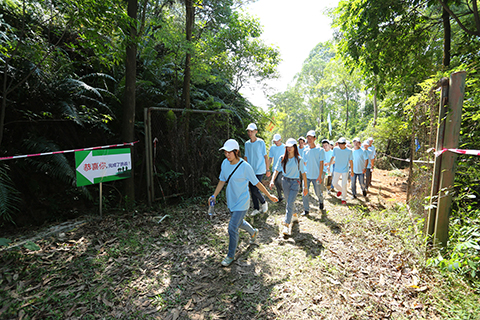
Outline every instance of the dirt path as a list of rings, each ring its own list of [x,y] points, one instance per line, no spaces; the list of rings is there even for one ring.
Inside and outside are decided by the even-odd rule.
[[[110,216],[101,221],[93,220],[65,233],[65,238],[52,237],[36,242],[42,250],[1,253],[0,301],[4,302],[0,310],[0,318],[56,318],[86,319],[100,317],[118,317],[129,319],[296,319],[436,318],[436,310],[423,302],[428,288],[426,279],[415,266],[416,260],[412,248],[417,240],[407,231],[411,222],[404,213],[373,213],[368,209],[387,202],[378,196],[390,191],[372,188],[372,193],[367,200],[348,200],[348,206],[342,206],[336,197],[326,196],[324,212],[313,209],[309,216],[300,218],[300,224],[294,224],[292,237],[281,237],[278,230],[285,211],[283,204],[271,204],[268,215],[257,217],[251,223],[261,231],[256,245],[248,245],[247,235],[242,232],[236,261],[229,268],[222,268],[219,263],[225,255],[228,243],[227,230],[228,216],[224,207],[217,206],[218,215],[212,220],[206,220],[205,206],[191,206],[171,208],[161,212],[147,212],[134,218]],[[301,212],[301,196],[297,200],[297,209]],[[159,217],[170,215],[158,225]]]

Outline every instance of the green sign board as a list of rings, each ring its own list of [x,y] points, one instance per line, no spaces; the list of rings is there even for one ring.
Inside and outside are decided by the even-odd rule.
[[[104,182],[123,179],[131,177],[131,156],[129,148],[124,148],[120,149],[111,149],[87,151],[79,151],[75,152],[77,186],[82,186]]]

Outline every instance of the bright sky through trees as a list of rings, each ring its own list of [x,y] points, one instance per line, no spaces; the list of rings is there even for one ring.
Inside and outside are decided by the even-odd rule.
[[[280,79],[268,82],[268,86],[272,88],[267,94],[285,90],[294,77],[301,69],[303,61],[307,58],[309,53],[319,42],[323,42],[332,38],[331,21],[324,13],[327,8],[337,7],[338,0],[299,0],[295,1],[283,0],[259,0],[245,8],[248,13],[259,18],[264,30],[262,37],[267,44],[272,44],[279,47],[281,54],[282,61],[279,66]],[[266,110],[268,102],[263,92],[255,83],[252,83],[241,91],[252,103]]]

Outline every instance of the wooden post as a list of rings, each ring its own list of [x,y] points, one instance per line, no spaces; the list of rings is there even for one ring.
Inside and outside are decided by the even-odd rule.
[[[446,152],[442,154],[438,205],[435,223],[434,245],[445,247],[447,243],[448,239],[449,217],[451,209],[452,195],[452,187],[454,183],[454,179],[456,168],[456,161],[457,155],[454,153]],[[452,74],[450,78],[448,100],[448,109],[445,123],[444,148],[458,148],[463,102],[465,87],[466,71],[460,71]]]
[[[147,191],[148,205],[151,206],[154,199],[153,174],[153,165],[152,160],[153,161],[152,147],[151,142],[152,144],[151,125],[151,113],[149,108],[145,108],[144,111],[145,135],[145,147],[146,151],[145,155],[146,159],[146,173]]]
[[[438,204],[438,197],[441,168],[442,157],[440,155],[439,157],[435,157],[435,161],[432,179],[432,184],[430,196],[430,209],[428,210],[428,214],[426,222],[426,232],[427,236],[431,236],[434,234],[436,215]],[[442,78],[440,82],[441,84],[441,92],[439,108],[437,134],[435,150],[438,151],[443,149],[444,142],[445,124],[445,120],[446,108],[448,100],[449,78]]]
[[[409,173],[407,181],[407,190],[406,203],[409,204],[410,197],[412,185],[413,173],[414,154],[415,150],[415,135],[416,131],[417,113],[417,106],[415,106],[415,107],[412,124],[412,131],[410,145],[410,152]]]

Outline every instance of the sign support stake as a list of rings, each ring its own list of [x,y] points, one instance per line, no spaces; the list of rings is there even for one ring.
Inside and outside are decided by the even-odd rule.
[[[103,195],[102,197],[103,192],[102,191],[102,187],[103,183],[101,181],[99,184],[99,197],[100,195],[99,202],[99,206],[100,218],[102,218],[102,203]]]

